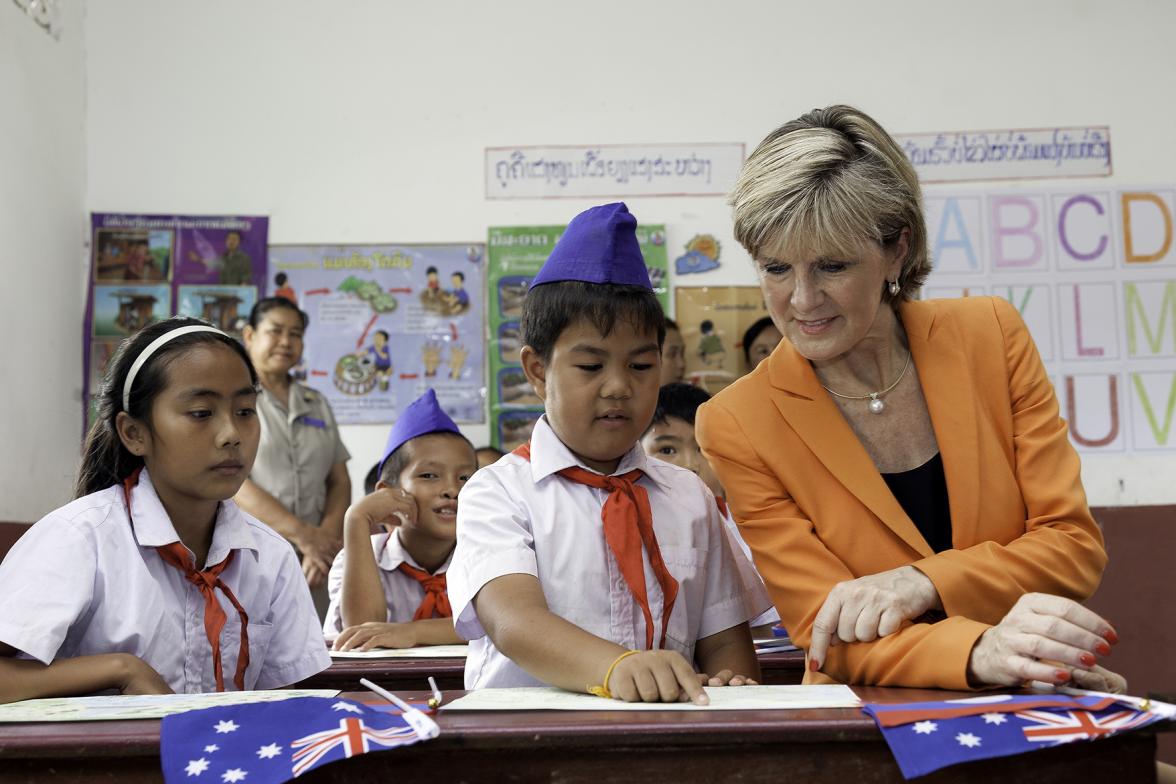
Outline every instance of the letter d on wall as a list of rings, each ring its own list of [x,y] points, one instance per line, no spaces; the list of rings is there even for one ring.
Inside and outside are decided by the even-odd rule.
[[[1121,197],[1125,262],[1130,263],[1152,263],[1162,260],[1168,253],[1171,247],[1173,236],[1172,214],[1168,206],[1158,194],[1147,192],[1122,192]],[[1158,244],[1158,250],[1149,253],[1136,250],[1137,241],[1145,238],[1149,241],[1139,243],[1145,246],[1155,247],[1154,238],[1162,233],[1162,239]],[[1155,223],[1157,217],[1162,220],[1162,232],[1157,230]]]

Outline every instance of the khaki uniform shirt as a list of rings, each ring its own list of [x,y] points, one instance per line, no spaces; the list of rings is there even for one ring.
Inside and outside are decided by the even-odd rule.
[[[347,461],[350,455],[340,438],[337,425],[327,400],[318,391],[292,381],[288,401],[280,401],[263,387],[257,403],[261,429],[259,449],[250,477],[259,486],[275,497],[285,508],[305,523],[315,526],[320,525],[326,498],[326,480],[334,464]]]

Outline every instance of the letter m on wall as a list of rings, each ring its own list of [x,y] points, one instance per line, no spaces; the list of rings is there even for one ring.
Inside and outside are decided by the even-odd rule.
[[[1176,355],[1176,281],[1126,282],[1124,288],[1128,349],[1129,356],[1159,356]],[[1147,349],[1142,348],[1140,344],[1141,336]]]

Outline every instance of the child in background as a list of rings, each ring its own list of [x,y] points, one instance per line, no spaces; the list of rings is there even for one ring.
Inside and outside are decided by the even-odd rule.
[[[639,444],[656,404],[665,323],[636,240],[636,221],[622,203],[587,210],[573,220],[533,282],[522,307],[523,370],[545,404],[546,414],[535,423],[530,442],[475,475],[463,492],[449,585],[457,633],[471,641],[465,679],[466,688],[547,684],[630,701],[708,701],[701,685],[740,685],[759,675],[747,621],[770,603],[765,594],[751,598],[741,580],[717,508],[703,483],[691,472],[646,457]]]
[[[150,326],[123,342],[112,359],[101,390],[97,418],[87,438],[74,501],[44,517],[23,535],[0,566],[0,593],[6,600],[0,615],[0,702],[112,690],[129,694],[267,689],[298,682],[329,666],[310,595],[293,549],[277,534],[230,501],[248,475],[258,448],[260,425],[255,409],[257,377],[240,343],[200,320],[176,317]]]
[[[738,560],[744,580],[755,590],[766,590],[762,579],[752,565],[750,549],[743,540],[724,500],[724,491],[694,437],[694,423],[698,407],[711,397],[705,390],[688,384],[677,383],[662,386],[659,391],[657,404],[650,427],[642,438],[641,444],[647,455],[690,470],[699,476],[714,495],[715,502],[722,516],[732,545],[740,549],[746,558]],[[779,623],[780,617],[776,608],[772,607],[751,621],[753,637],[772,638],[772,626]]]
[[[782,334],[769,317],[765,316],[755,322],[745,331],[742,341],[743,352],[747,363],[747,372],[751,372],[764,360],[769,356],[782,339]]]
[[[665,337],[661,351],[661,363],[660,384],[663,386],[667,384],[681,382],[685,379],[686,370],[685,345],[681,332],[676,322],[667,317],[665,321]]]
[[[363,650],[463,643],[454,630],[446,587],[446,573],[454,547],[458,492],[477,468],[474,448],[440,407],[432,388],[406,408],[390,432],[375,490],[348,509],[344,523],[344,548],[336,557],[327,579],[330,601],[323,629],[337,650]]]
[[[280,272],[275,275],[274,282],[277,287],[272,296],[284,298],[297,305],[297,296],[295,291],[292,287],[288,285],[288,277],[284,272]]]
[[[492,446],[486,446],[476,449],[477,464],[479,469],[492,464],[504,456],[504,452]]]

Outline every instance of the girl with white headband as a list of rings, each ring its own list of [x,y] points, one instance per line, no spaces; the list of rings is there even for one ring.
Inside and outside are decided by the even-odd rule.
[[[255,409],[257,376],[241,345],[222,332],[197,319],[175,318],[149,326],[118,347],[101,389],[97,418],[86,441],[74,500],[30,527],[0,566],[0,701],[112,691],[126,693],[200,692],[273,688],[295,683],[330,665],[311,599],[295,555],[285,540],[230,501],[247,477],[258,448],[259,426]]]

